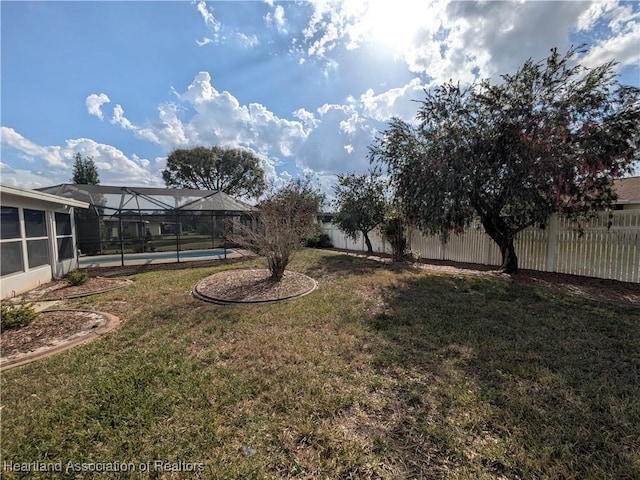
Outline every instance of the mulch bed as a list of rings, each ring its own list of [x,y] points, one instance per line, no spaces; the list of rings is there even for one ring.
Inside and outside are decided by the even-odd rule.
[[[67,280],[55,280],[28,292],[24,297],[29,301],[41,301],[58,300],[74,298],[100,293],[123,287],[132,283],[131,280],[97,277],[93,277],[83,284],[75,286],[70,285]]]
[[[43,347],[55,346],[65,341],[98,328],[106,323],[105,317],[98,313],[83,311],[44,311],[36,319],[26,326],[20,328],[3,330],[0,340],[1,355],[3,359],[25,353],[31,352]]]
[[[277,282],[271,279],[269,269],[238,269],[220,272],[200,280],[193,289],[194,295],[203,300],[222,303],[248,303],[271,302],[288,299],[306,294],[315,289],[317,285],[316,281],[306,275],[295,272],[287,271],[281,281]]]

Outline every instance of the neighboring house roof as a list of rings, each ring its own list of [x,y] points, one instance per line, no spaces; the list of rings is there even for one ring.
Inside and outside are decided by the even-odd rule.
[[[640,203],[640,176],[614,180],[615,190],[618,196],[618,203]]]
[[[35,190],[1,184],[0,185],[0,195],[5,197],[5,195],[22,198],[26,198],[59,205],[81,208],[89,208],[89,203],[79,200],[68,198],[66,198],[56,195]]]
[[[255,207],[219,191],[187,189],[140,187],[70,184],[62,184],[38,189],[41,191],[70,198],[86,201],[97,207],[101,207],[114,211],[153,210],[184,210],[246,212],[255,211]]]

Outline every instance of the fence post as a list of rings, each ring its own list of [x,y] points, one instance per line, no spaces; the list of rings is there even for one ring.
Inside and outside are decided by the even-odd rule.
[[[557,214],[552,214],[549,220],[549,224],[547,225],[548,231],[547,249],[545,263],[545,271],[550,272],[555,272],[559,229],[559,222]]]

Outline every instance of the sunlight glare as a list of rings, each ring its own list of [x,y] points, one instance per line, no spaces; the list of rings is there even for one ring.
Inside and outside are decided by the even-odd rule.
[[[369,7],[362,17],[363,30],[367,32],[368,40],[386,47],[392,48],[397,54],[411,46],[419,30],[427,20],[424,9],[426,2],[422,1],[405,0],[396,2],[386,1],[373,1],[369,3]]]

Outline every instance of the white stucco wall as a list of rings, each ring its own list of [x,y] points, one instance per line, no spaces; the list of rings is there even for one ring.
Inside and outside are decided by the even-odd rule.
[[[51,281],[52,279],[61,277],[78,266],[75,227],[73,215],[74,206],[85,205],[84,203],[29,190],[5,186],[0,186],[0,202],[3,207],[12,207],[18,209],[21,234],[21,238],[7,239],[0,243],[0,249],[3,243],[14,243],[21,242],[24,271],[12,273],[0,277],[0,298],[5,298],[17,295]],[[49,263],[31,268],[29,267],[26,232],[24,217],[24,209],[36,210],[45,212],[45,217],[48,245]],[[71,234],[73,249],[73,257],[68,259],[60,260],[58,256],[55,215],[56,212],[70,214]]]

